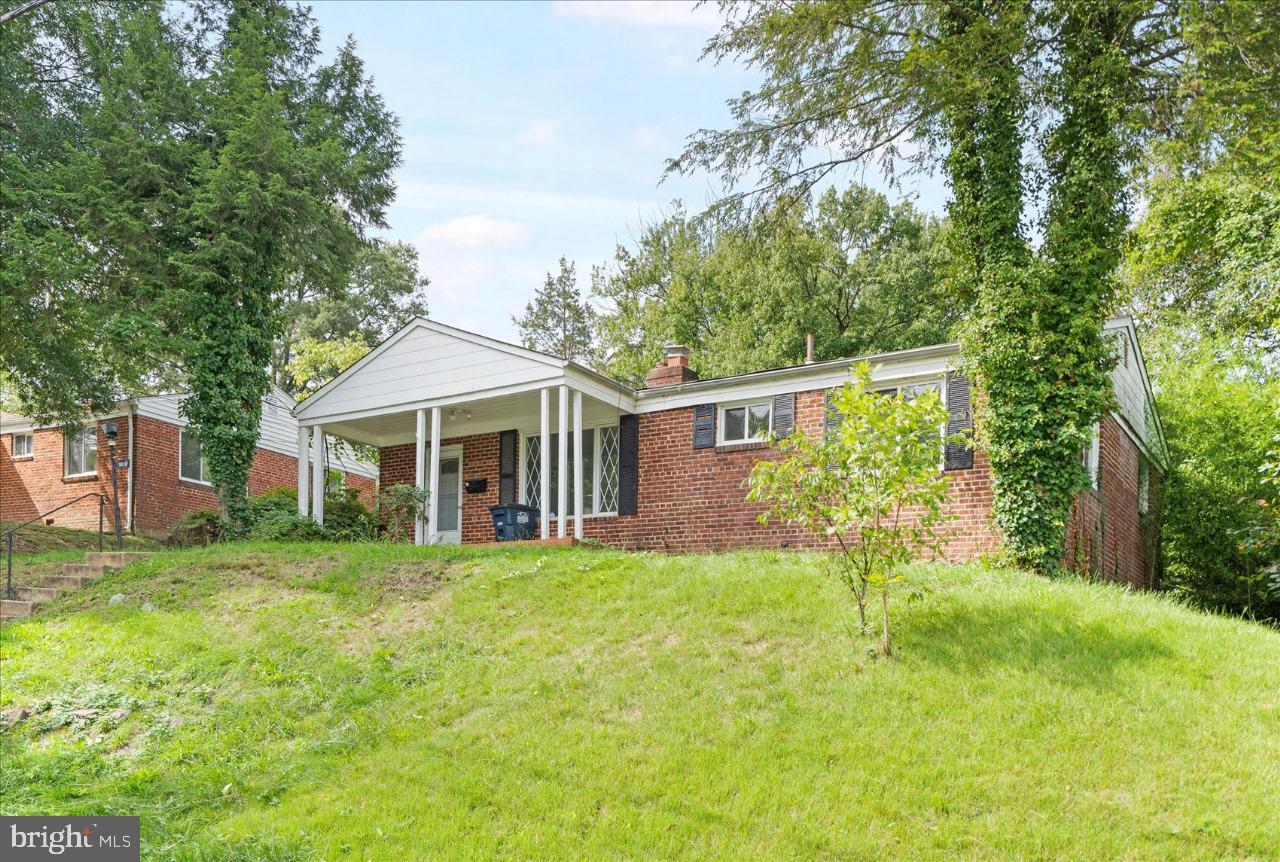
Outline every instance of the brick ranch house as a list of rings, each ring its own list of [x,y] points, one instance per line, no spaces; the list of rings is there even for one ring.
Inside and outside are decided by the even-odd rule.
[[[759,525],[760,506],[746,502],[744,484],[753,463],[772,451],[762,439],[766,431],[824,433],[827,391],[849,379],[850,358],[699,381],[682,348],[672,348],[639,391],[575,363],[420,318],[412,321],[297,407],[299,457],[323,435],[331,435],[379,448],[381,486],[410,482],[429,491],[428,510],[416,525],[414,539],[418,544],[492,542],[491,505],[522,502],[549,514],[541,520],[541,536],[590,538],[623,548],[700,552],[742,547],[795,548],[813,546],[813,536],[784,524]],[[1117,409],[1099,423],[1090,451],[1082,454],[1094,485],[1076,501],[1065,558],[1101,576],[1146,586],[1156,583],[1156,504],[1164,452],[1162,433],[1131,318],[1117,318],[1105,326],[1114,343]],[[949,481],[948,560],[965,560],[995,549],[998,541],[990,520],[991,491],[988,462],[983,452],[960,446],[943,453]],[[952,433],[970,428],[969,384],[953,371],[959,347],[945,344],[868,357],[876,386],[887,392],[937,388],[948,408]],[[305,488],[299,496],[299,512],[323,521],[323,508]]]
[[[24,417],[0,413],[0,520],[23,523],[89,492],[113,495],[105,424],[114,423],[118,429],[116,460],[128,462],[117,469],[122,529],[139,534],[166,533],[187,511],[216,507],[216,498],[201,457],[199,439],[187,430],[179,409],[183,393],[137,397],[123,402],[107,414],[93,417],[79,434],[67,437],[60,428],[41,426]],[[274,390],[264,399],[260,434],[249,476],[249,493],[259,494],[281,487],[296,488],[300,475],[307,476],[307,463],[300,471],[295,453],[298,425],[291,412],[293,401],[281,390]],[[365,505],[373,505],[378,467],[345,454],[324,450],[321,464],[342,472],[346,486],[357,488]],[[90,498],[51,515],[47,522],[60,526],[97,529],[99,505]],[[111,506],[108,502],[105,526],[112,528]]]

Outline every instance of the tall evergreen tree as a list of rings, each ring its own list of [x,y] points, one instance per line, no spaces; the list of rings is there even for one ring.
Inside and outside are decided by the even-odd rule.
[[[590,364],[594,362],[595,328],[596,313],[579,292],[574,264],[561,256],[559,263],[559,272],[554,277],[548,272],[543,287],[537,290],[534,298],[527,304],[523,315],[513,317],[525,346],[560,357]]]

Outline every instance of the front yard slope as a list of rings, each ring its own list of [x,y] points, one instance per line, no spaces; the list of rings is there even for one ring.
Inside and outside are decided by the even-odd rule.
[[[240,545],[158,555],[43,607],[40,615],[1,630],[0,808],[7,814],[140,814],[146,859],[798,858],[1277,859],[1280,851],[1280,632],[1197,613],[1157,596],[979,568],[922,567],[925,601],[896,606],[897,657],[873,661],[845,627],[851,607],[814,557],[784,554],[664,557],[597,550],[431,549],[377,545]]]

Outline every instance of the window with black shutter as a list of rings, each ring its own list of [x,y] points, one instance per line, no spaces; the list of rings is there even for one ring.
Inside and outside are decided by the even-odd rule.
[[[700,404],[693,407],[693,426],[692,445],[694,449],[711,448],[715,446],[715,418],[716,408],[714,404]]]
[[[618,450],[618,516],[636,515],[638,506],[638,416],[634,414],[624,414],[619,417]]]
[[[772,407],[772,432],[776,437],[781,438],[790,435],[794,426],[795,410],[795,393],[786,393],[774,396]]]
[[[500,445],[499,458],[499,506],[517,503],[517,433],[514,429],[500,432],[499,441]]]
[[[971,402],[971,385],[967,378],[957,373],[948,371],[946,393],[948,415],[947,428],[948,439],[945,448],[944,469],[949,470],[970,469],[973,465],[973,420]],[[964,441],[952,441],[953,435],[963,435]]]

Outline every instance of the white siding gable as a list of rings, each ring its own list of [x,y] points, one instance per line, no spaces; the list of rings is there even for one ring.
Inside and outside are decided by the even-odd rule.
[[[564,361],[420,320],[410,324],[299,407],[297,413],[303,420],[316,420],[366,411],[381,412],[434,399],[462,396],[482,396],[488,390],[562,378],[565,365]]]
[[[1109,321],[1105,331],[1113,346],[1114,362],[1111,374],[1116,402],[1115,413],[1134,437],[1148,458],[1163,468],[1167,460],[1163,436],[1132,320],[1126,317]]]

